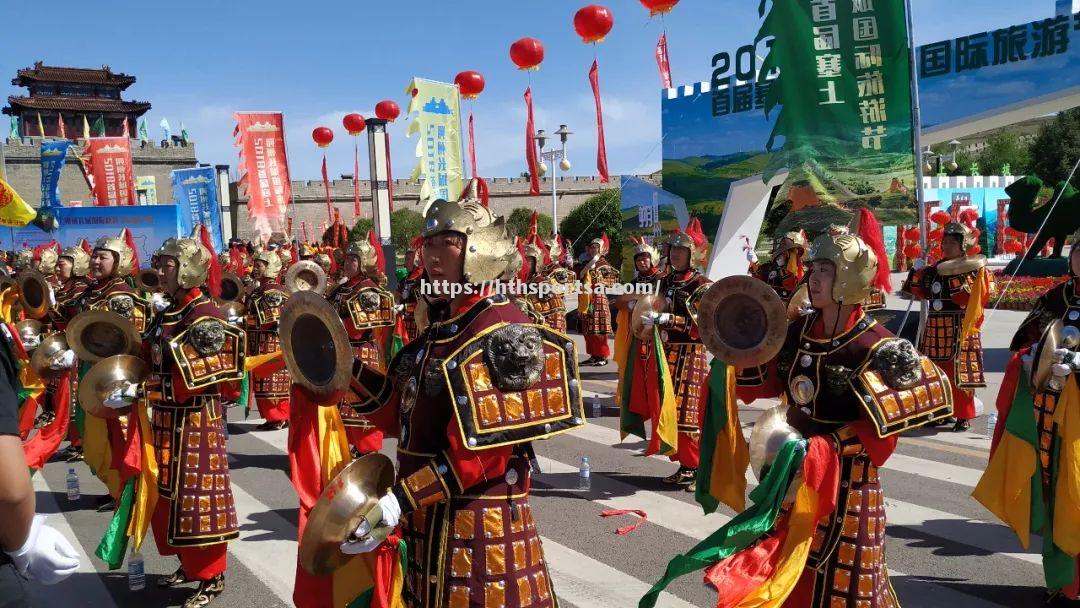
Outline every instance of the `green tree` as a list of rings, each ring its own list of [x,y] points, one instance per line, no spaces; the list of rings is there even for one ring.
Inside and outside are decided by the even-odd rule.
[[[528,230],[530,223],[532,214],[534,210],[526,207],[520,207],[513,210],[507,221],[509,234],[524,237]],[[539,213],[537,223],[539,235],[545,239],[549,238],[553,227],[552,217],[543,213]]]
[[[391,237],[396,252],[400,257],[406,251],[411,240],[421,233],[423,225],[423,215],[411,209],[397,209],[391,213]],[[359,218],[350,231],[350,241],[354,241],[366,239],[369,231],[374,229],[373,220],[368,218]]]
[[[989,136],[986,140],[984,148],[978,152],[975,160],[985,173],[1000,175],[1003,167],[1008,164],[1013,175],[1025,175],[1030,171],[1032,163],[1031,145],[1020,137],[1017,133],[1009,131],[1000,131]]]
[[[620,268],[622,263],[623,235],[623,222],[621,212],[621,190],[612,187],[591,197],[563,218],[560,223],[560,233],[574,243],[574,255],[579,254],[584,251],[590,241],[606,233],[610,241],[610,251],[607,257],[609,262],[616,268]]]
[[[1058,114],[1052,122],[1043,125],[1029,148],[1039,153],[1033,155],[1029,173],[1039,176],[1048,185],[1056,184],[1066,179],[1080,155],[1080,108],[1074,108]],[[1080,187],[1080,171],[1069,183],[1075,187]],[[1015,176],[1025,174],[1014,166],[1012,171]]]

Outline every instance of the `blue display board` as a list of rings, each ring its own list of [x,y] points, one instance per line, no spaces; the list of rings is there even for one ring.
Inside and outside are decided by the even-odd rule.
[[[141,262],[148,263],[152,254],[166,239],[180,235],[180,224],[178,206],[166,205],[111,207],[91,207],[57,208],[56,212],[60,223],[60,229],[51,234],[32,226],[11,231],[7,234],[0,233],[5,242],[5,248],[15,250],[42,244],[54,239],[64,247],[77,244],[85,237],[92,245],[99,237],[118,235],[123,228],[130,228]]]

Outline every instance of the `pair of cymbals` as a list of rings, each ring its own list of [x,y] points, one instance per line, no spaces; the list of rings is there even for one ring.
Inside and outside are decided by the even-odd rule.
[[[288,291],[293,294],[304,291],[312,291],[322,295],[326,289],[328,280],[325,272],[321,266],[310,260],[304,260],[292,265],[286,272],[282,282]]]
[[[55,370],[51,366],[55,357],[69,348],[64,332],[58,332],[47,337],[33,350],[30,360],[30,366],[38,377],[44,380],[48,380],[60,375],[68,370]]]
[[[78,390],[79,405],[89,414],[106,419],[117,419],[131,412],[131,407],[113,408],[104,404],[104,400],[112,393],[128,384],[141,384],[151,375],[149,365],[140,358],[129,355],[117,355],[99,361],[92,366],[79,383]]]
[[[98,310],[89,310],[77,314],[68,325],[65,332],[67,342],[80,360],[93,363],[115,355],[136,354],[143,340],[130,320],[112,311]]]
[[[712,354],[729,365],[739,368],[755,367],[769,362],[779,353],[786,339],[788,322],[788,311],[784,303],[774,290],[765,283],[751,276],[730,276],[713,283],[702,296],[698,304],[698,328],[703,343]]]

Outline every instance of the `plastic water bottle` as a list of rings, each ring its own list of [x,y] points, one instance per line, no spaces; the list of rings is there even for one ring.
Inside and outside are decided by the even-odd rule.
[[[987,426],[987,436],[993,437],[998,420],[998,413],[995,411],[989,414]]]
[[[602,414],[601,406],[599,402],[594,400],[591,404],[592,416],[594,418],[600,418]]]
[[[79,479],[74,467],[69,469],[66,479],[67,495],[67,501],[75,501],[79,500],[81,496]]]
[[[145,587],[144,561],[141,553],[133,550],[129,561],[128,570],[128,585],[130,591],[142,591]]]
[[[590,475],[591,469],[589,461],[587,456],[581,457],[581,462],[579,470],[579,477],[578,490],[591,490],[591,479]]]

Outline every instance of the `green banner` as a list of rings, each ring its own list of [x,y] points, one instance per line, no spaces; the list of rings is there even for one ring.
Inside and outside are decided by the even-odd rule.
[[[759,7],[764,19],[756,40],[773,39],[758,78],[759,87],[768,83],[763,105],[767,114],[779,109],[767,147],[773,154],[765,171],[767,176],[784,167],[792,171],[783,195],[793,203],[785,223],[800,224],[799,213],[822,213],[821,205],[849,210],[864,206],[914,214],[915,160],[913,151],[911,65],[904,0],[774,0],[766,15],[764,0]],[[767,75],[779,69],[779,76],[770,80]]]

